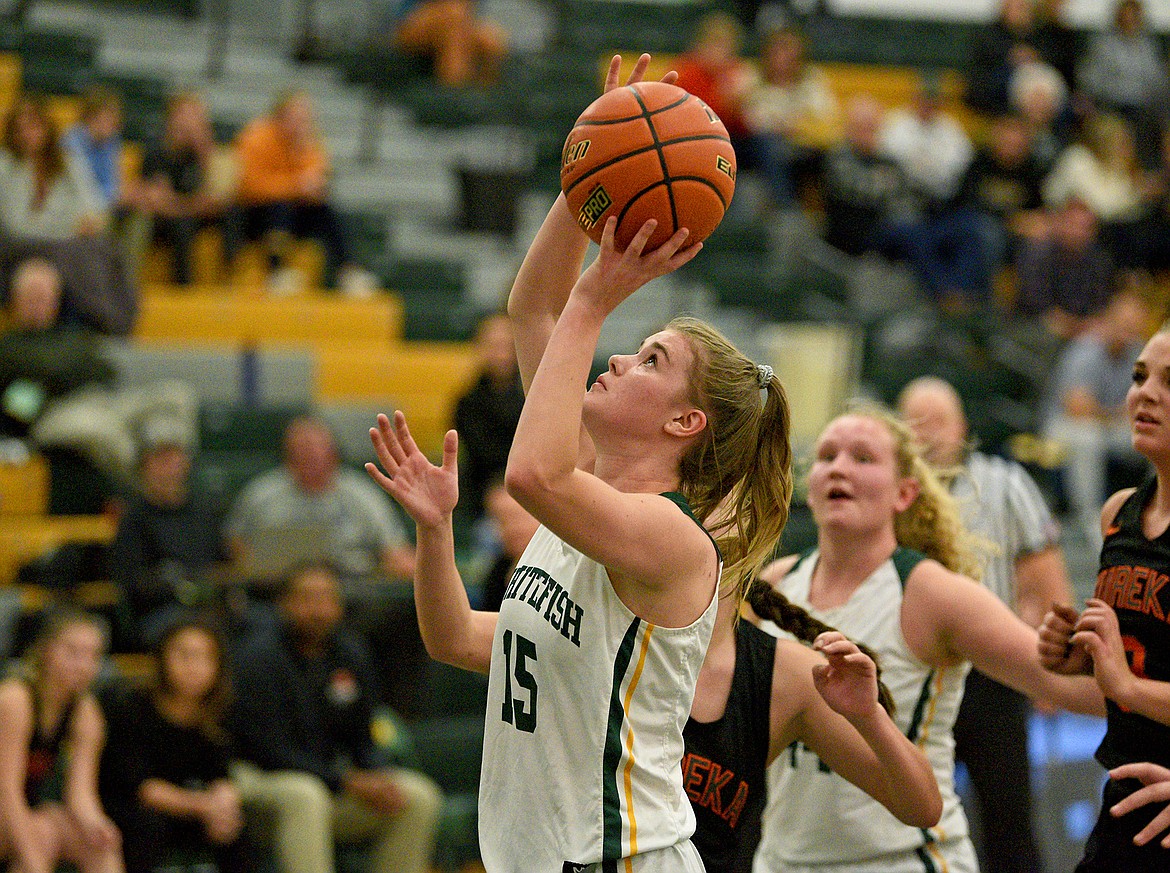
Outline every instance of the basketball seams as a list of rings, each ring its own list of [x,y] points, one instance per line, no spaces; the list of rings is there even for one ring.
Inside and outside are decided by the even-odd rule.
[[[672,85],[657,83],[638,83],[604,93],[579,117],[562,150],[561,186],[578,223],[594,242],[599,244],[605,215],[618,218],[616,241],[623,248],[647,218],[656,218],[659,224],[648,244],[650,248],[660,245],[682,226],[691,227],[693,243],[702,240],[720,222],[732,198],[735,182],[735,151],[721,122],[701,100]]]
[[[671,181],[672,177],[669,165],[666,159],[665,148],[661,141],[650,112],[641,93],[631,86],[627,86],[643,109],[643,117],[647,125],[652,141],[652,148],[656,151],[661,169],[663,182],[666,186],[666,191],[671,213],[672,226],[671,234],[678,232],[679,224],[677,204]],[[680,107],[693,97],[689,94],[685,94],[673,104]],[[638,197],[633,197],[622,212],[624,213]],[[622,221],[619,217],[619,226]]]
[[[669,187],[667,180],[662,179],[634,193],[618,213],[618,221],[620,226],[626,215],[638,202],[642,197],[660,187],[665,185]],[[671,181],[684,182],[695,182],[711,189],[726,210],[727,204],[719,187],[703,176],[674,176]]]
[[[566,195],[595,174],[627,159],[637,157],[659,149],[654,145],[649,145],[625,152],[593,167],[573,181],[565,190]],[[714,140],[730,144],[730,140],[726,137],[716,134],[705,134],[677,137],[661,142],[663,149],[676,144],[699,141]]]
[[[634,95],[642,107],[642,111],[626,117],[613,119],[578,119],[574,126],[578,127],[589,126],[599,126],[626,123],[646,118],[651,115],[664,113],[685,104],[693,95],[687,94],[670,104],[654,109],[649,109],[645,104],[638,91],[631,86],[626,86]]]

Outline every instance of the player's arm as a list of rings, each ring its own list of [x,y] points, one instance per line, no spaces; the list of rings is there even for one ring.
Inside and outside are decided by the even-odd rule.
[[[1017,612],[1023,621],[1031,627],[1039,627],[1047,611],[1054,604],[1068,604],[1072,602],[1072,591],[1064,558],[1059,546],[1055,544],[1020,557],[1015,561],[1015,572],[1017,588]]]
[[[557,197],[528,250],[515,279],[508,300],[508,313],[513,322],[518,366],[524,390],[528,392],[554,327],[581,272],[589,241],[569,209],[565,196],[562,192]],[[583,429],[578,435],[580,466],[590,469],[593,453],[592,444]],[[611,60],[606,76],[605,91],[618,87],[621,58],[616,54]],[[650,55],[642,54],[627,80],[628,84],[641,81],[650,62]],[[668,73],[663,81],[673,81],[677,74]]]
[[[380,415],[370,433],[379,464],[367,463],[364,468],[374,481],[403,506],[416,524],[415,580],[414,595],[421,636],[429,654],[437,660],[477,672],[488,672],[497,616],[496,612],[473,611],[455,561],[452,513],[458,500],[457,437],[453,430],[445,434],[442,466],[432,465],[411,437],[403,412],[396,411],[393,424],[386,415]]]
[[[705,583],[717,574],[716,556],[707,535],[670,501],[654,493],[624,493],[577,467],[577,435],[581,427],[584,392],[603,321],[615,307],[647,282],[678,268],[692,258],[701,246],[683,247],[687,235],[681,230],[652,252],[642,250],[657,224],[649,220],[622,253],[614,248],[615,218],[607,220],[599,256],[578,280],[556,325],[532,383],[515,434],[506,472],[507,488],[530,514],[575,548],[608,567],[616,584],[662,591],[678,589],[689,580],[696,583],[686,589],[695,595],[692,603],[709,600],[711,588]],[[692,408],[678,424],[679,445],[700,435],[707,421],[703,412]],[[686,367],[685,362],[645,350],[639,366]],[[686,603],[678,603],[678,610],[692,612]]]
[[[833,652],[827,664],[825,657],[797,642],[778,640],[773,673],[772,734],[769,751],[769,765],[793,740],[799,740],[815,753],[829,768],[865,791],[907,825],[924,828],[936,825],[942,813],[942,801],[936,779],[926,755],[901,732],[878,702],[874,663],[840,634],[832,634],[846,645],[842,652]],[[843,712],[836,712],[816,686],[814,670],[822,683],[833,682],[832,671],[860,670],[852,705],[842,706],[839,695],[828,695]]]
[[[1040,662],[1037,631],[1026,624],[989,590],[964,576],[949,571],[935,561],[923,561],[913,570],[907,582],[902,613],[903,634],[912,651],[927,663],[943,666],[966,660],[988,676],[1035,700],[1045,701],[1075,712],[1096,715],[1104,715],[1104,698],[1089,676],[1059,676],[1044,669]]]
[[[1094,677],[1104,695],[1126,709],[1164,724],[1170,724],[1170,682],[1146,678],[1142,673],[1143,654],[1140,649],[1133,651],[1127,656],[1126,646],[1122,639],[1117,616],[1114,610],[1102,600],[1091,598],[1077,621],[1071,641],[1074,646],[1082,646],[1092,656]],[[1130,656],[1134,662],[1132,668],[1129,661]]]

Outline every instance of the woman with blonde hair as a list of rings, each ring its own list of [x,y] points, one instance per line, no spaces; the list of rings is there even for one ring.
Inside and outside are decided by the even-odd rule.
[[[82,873],[122,873],[121,835],[100,804],[97,787],[98,769],[105,736],[105,724],[99,705],[89,689],[97,675],[106,643],[106,631],[101,621],[84,612],[70,609],[50,614],[26,656],[21,671],[0,683],[0,859],[8,859],[19,873],[52,873],[59,862],[73,862]]]
[[[683,729],[715,618],[719,591],[737,590],[762,566],[783,526],[791,487],[788,406],[782,387],[771,371],[738,352],[710,326],[680,318],[644,341],[634,354],[611,356],[607,370],[583,392],[606,316],[642,285],[683,265],[699,251],[683,228],[652,252],[644,249],[657,224],[649,220],[623,252],[614,244],[616,218],[606,222],[598,258],[581,272],[588,241],[560,196],[534,239],[514,284],[508,308],[516,322],[518,361],[527,394],[505,474],[508,489],[541,524],[517,566],[498,613],[472,611],[455,565],[451,516],[457,501],[457,435],[446,434],[442,467],[432,465],[412,441],[403,415],[381,416],[371,434],[383,472],[371,463],[366,469],[415,519],[419,541],[415,593],[423,639],[434,658],[490,674],[480,795],[480,845],[487,870],[540,873],[616,865],[641,873],[702,871],[702,862],[689,839],[696,823],[682,783]],[[702,525],[717,514],[728,521],[713,538]],[[618,86],[619,57],[610,64],[606,89]],[[650,59],[643,54],[630,80],[640,80]]]
[[[970,665],[1029,696],[1082,712],[1101,713],[1101,693],[1088,681],[1053,676],[1042,668],[1036,651],[1037,633],[971,577],[980,574],[979,544],[963,529],[957,505],[919,452],[906,425],[882,407],[861,403],[830,422],[818,438],[809,477],[808,501],[817,525],[819,542],[811,552],[778,560],[761,577],[775,586],[774,594],[875,650],[896,706],[895,719],[900,730],[926,753],[943,795],[942,817],[936,826],[922,829],[896,820],[888,811],[822,764],[818,755],[797,745],[770,768],[768,805],[755,870],[896,871],[947,869],[955,873],[974,873],[977,867],[965,817],[954,789],[952,728]]]
[[[1103,241],[1120,267],[1137,267],[1143,264],[1142,222],[1154,191],[1139,165],[1133,128],[1123,116],[1097,112],[1084,123],[1080,139],[1063,150],[1043,184],[1043,199],[1050,208],[1061,206],[1073,197],[1086,204],[1100,222]]]

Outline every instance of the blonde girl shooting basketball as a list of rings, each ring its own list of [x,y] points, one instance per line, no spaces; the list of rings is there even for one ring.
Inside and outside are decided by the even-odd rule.
[[[685,230],[651,252],[642,251],[655,226],[649,221],[623,253],[616,250],[610,222],[597,260],[580,273],[587,241],[559,198],[522,264],[509,306],[517,321],[518,356],[528,393],[505,475],[510,492],[542,523],[516,569],[499,614],[472,611],[454,563],[451,515],[457,499],[455,433],[447,433],[442,467],[431,465],[414,444],[401,412],[371,431],[383,472],[368,464],[369,473],[414,517],[418,532],[417,608],[423,637],[434,658],[490,673],[480,797],[480,844],[487,870],[539,873],[582,870],[679,873],[704,869],[689,839],[695,820],[682,786],[683,729],[716,613],[716,594],[723,565],[732,579],[746,578],[763,563],[785,520],[790,486],[787,404],[779,384],[702,324],[683,320],[648,338],[635,354],[612,357],[608,371],[584,392],[604,318],[641,285],[688,262],[698,247],[685,248]],[[700,523],[726,499],[736,521],[716,544]],[[633,76],[639,79],[649,58],[643,58]]]

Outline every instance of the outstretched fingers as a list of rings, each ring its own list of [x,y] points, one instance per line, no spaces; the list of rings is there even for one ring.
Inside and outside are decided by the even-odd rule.
[[[376,422],[376,426],[370,429],[370,436],[379,462],[388,474],[392,476],[399,466],[405,459],[405,455],[388,417],[384,414],[378,414]]]
[[[642,81],[651,61],[651,55],[645,52],[640,55],[636,61],[633,69],[627,79],[626,84],[631,85]]]
[[[618,87],[622,59],[620,54],[615,54],[610,60],[607,70],[604,86],[604,92],[608,92]]]
[[[403,458],[416,454],[421,454],[411,434],[407,424],[405,414],[400,410],[395,411],[394,425],[399,444],[403,452]]]

